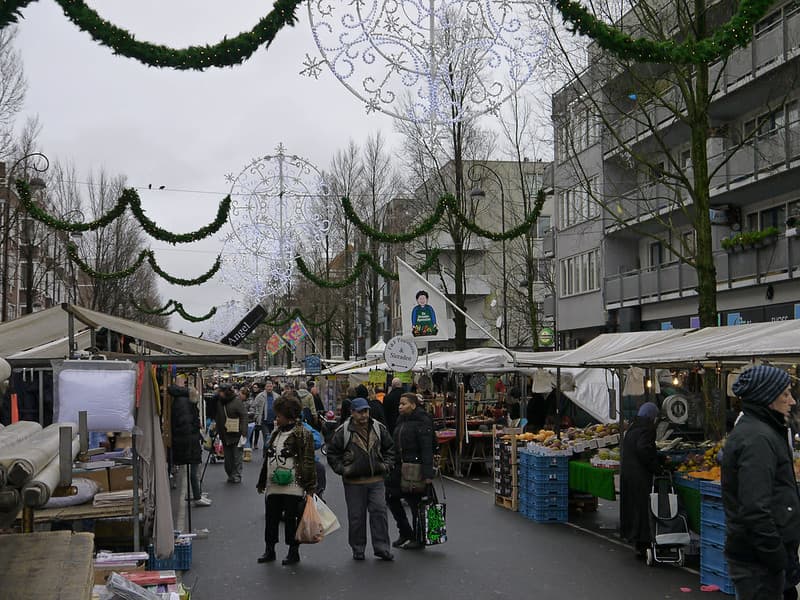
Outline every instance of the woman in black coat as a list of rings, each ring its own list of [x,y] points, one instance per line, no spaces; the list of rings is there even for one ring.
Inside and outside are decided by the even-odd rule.
[[[198,405],[200,397],[199,393],[184,386],[170,385],[167,390],[172,398],[171,422],[172,444],[172,456],[173,464],[180,465],[188,465],[192,497],[195,507],[211,506],[211,500],[202,494],[198,473],[198,469],[202,459],[200,420]]]
[[[416,394],[406,393],[401,396],[399,406],[399,415],[393,435],[396,453],[396,462],[389,476],[386,486],[387,504],[397,524],[400,536],[391,545],[405,549],[419,549],[425,547],[419,540],[418,508],[425,491],[413,493],[401,490],[401,469],[403,463],[411,463],[420,464],[423,484],[431,484],[435,473],[434,455],[438,454],[438,446],[431,417],[419,404],[419,398]],[[402,502],[404,498],[412,514],[412,523],[410,524]]]
[[[649,495],[652,488],[652,477],[661,471],[661,464],[656,447],[656,421],[660,410],[653,402],[647,402],[641,406],[635,419],[625,435],[622,446],[620,518],[622,538],[634,545],[637,555],[642,556],[652,540],[650,525],[650,500]]]

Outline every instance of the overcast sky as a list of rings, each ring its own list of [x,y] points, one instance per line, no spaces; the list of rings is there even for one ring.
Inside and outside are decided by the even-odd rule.
[[[250,60],[232,68],[187,72],[147,67],[134,60],[114,55],[72,24],[51,0],[38,0],[23,9],[17,46],[22,54],[28,85],[25,115],[39,114],[43,128],[39,146],[51,159],[72,160],[81,174],[104,167],[110,174],[125,174],[131,187],[166,186],[167,190],[140,191],[145,211],[160,225],[175,232],[190,231],[213,220],[220,200],[231,190],[224,174],[238,174],[252,158],[274,153],[277,144],[284,143],[287,153],[300,155],[321,169],[327,168],[332,155],[352,138],[360,144],[372,133],[381,129],[393,141],[391,118],[380,114],[366,115],[361,102],[324,70],[318,81],[299,74],[306,54],[316,54],[305,4],[298,9],[299,24],[281,30],[269,50],[259,50]],[[182,47],[192,44],[208,44],[250,28],[271,8],[271,2],[248,0],[142,0],[89,3],[106,19],[133,32],[138,39]],[[192,277],[208,270],[219,250],[221,233],[213,239],[174,247],[152,240],[160,266],[177,276]],[[159,280],[163,300],[176,299],[192,314],[205,314],[212,306],[236,297],[217,277],[203,286],[184,288]],[[193,324],[173,316],[172,328],[195,334],[203,332],[203,323]],[[191,193],[169,190],[196,190]]]

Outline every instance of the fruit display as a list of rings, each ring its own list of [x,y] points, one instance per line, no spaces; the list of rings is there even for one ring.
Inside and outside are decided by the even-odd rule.
[[[712,481],[719,481],[721,474],[721,468],[719,464],[719,456],[724,444],[724,440],[717,443],[708,442],[704,443],[705,449],[699,448],[702,452],[689,453],[684,461],[675,469],[687,477]]]
[[[543,429],[537,433],[527,432],[516,435],[517,442],[526,443],[530,449],[543,453],[560,453],[569,454],[581,452],[594,448],[602,448],[619,443],[619,427],[617,423],[591,425],[585,428],[571,427],[561,431],[560,439],[553,430]],[[506,435],[502,438],[509,441],[512,436]]]

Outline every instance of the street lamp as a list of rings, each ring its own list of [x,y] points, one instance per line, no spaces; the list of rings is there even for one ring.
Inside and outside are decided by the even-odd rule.
[[[49,167],[49,160],[43,153],[35,152],[25,155],[16,161],[6,172],[5,203],[3,221],[4,236],[3,240],[2,275],[2,304],[0,308],[0,321],[6,322],[8,315],[9,271],[9,250],[11,233],[10,216],[10,205],[11,201],[13,176],[18,166],[31,159],[35,159],[30,168],[39,173],[45,172]],[[35,177],[31,182],[31,188],[43,189],[44,181]],[[32,291],[28,288],[28,295]]]
[[[503,344],[508,345],[508,323],[507,300],[508,295],[507,285],[506,242],[504,238],[501,240],[502,248],[502,339]],[[467,175],[470,181],[474,182],[478,182],[483,178],[476,174],[475,169],[480,168],[491,174],[496,180],[500,189],[501,203],[501,233],[505,236],[505,205],[504,188],[502,180],[496,171],[484,164],[472,164],[468,170]],[[470,197],[474,199],[487,197],[485,191],[479,187],[475,187],[470,193]]]
[[[70,300],[72,304],[79,305],[78,298],[78,291],[79,285],[77,281],[75,266],[74,261],[69,260],[70,267],[71,287],[71,296]],[[85,217],[83,213],[80,209],[75,208],[68,211],[62,218],[62,220],[71,222],[75,221],[74,217],[78,217],[76,221],[81,223],[85,221]],[[82,231],[72,231],[69,236],[73,238],[74,243],[77,244],[83,236]]]

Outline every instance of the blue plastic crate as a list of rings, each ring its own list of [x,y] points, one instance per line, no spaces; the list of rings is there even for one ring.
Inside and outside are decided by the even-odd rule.
[[[569,493],[568,481],[564,480],[557,480],[549,481],[533,481],[528,483],[528,491],[537,495],[557,495],[567,497]]]
[[[721,498],[721,486],[719,482],[705,481],[701,481],[700,486],[700,491],[703,496],[709,496],[717,498]]]
[[[700,583],[703,585],[717,585],[724,594],[735,595],[735,592],[733,584],[727,573],[718,571],[710,568],[703,568],[701,565],[700,576]]]
[[[169,558],[165,559],[159,559],[155,557],[154,547],[152,545],[148,546],[148,551],[147,570],[190,570],[192,561],[192,546],[190,538],[187,543],[175,544],[173,555]]]
[[[701,502],[701,510],[700,514],[702,519],[710,523],[713,523],[724,527],[726,523],[724,508],[721,501],[715,498],[704,496]]]
[[[700,558],[701,557],[700,563],[701,569],[708,569],[720,574],[728,576],[727,563],[724,553],[723,546],[701,538]]]
[[[568,519],[568,507],[560,508],[540,508],[534,507],[532,512],[533,514],[532,519],[536,522],[540,523],[557,522],[566,522]]]
[[[532,464],[535,469],[568,469],[568,465],[570,456],[560,456],[538,455],[532,455]]]
[[[703,541],[707,541],[720,546],[724,546],[726,534],[726,527],[715,522],[708,521],[705,519],[701,518],[701,538]]]
[[[548,495],[535,495],[529,498],[532,502],[534,509],[549,509],[568,510],[568,496]]]
[[[528,466],[532,463],[533,455],[526,450],[522,449],[518,451],[518,459],[521,469]]]
[[[567,467],[562,468],[552,469],[533,469],[533,479],[535,483],[546,482],[568,482],[569,476],[569,471]]]

